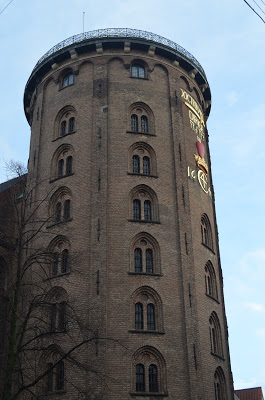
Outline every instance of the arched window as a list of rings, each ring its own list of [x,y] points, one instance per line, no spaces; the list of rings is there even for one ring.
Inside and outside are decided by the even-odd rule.
[[[149,200],[145,200],[144,203],[144,220],[147,221],[152,221],[151,208],[151,201]]]
[[[130,108],[129,118],[128,129],[129,132],[136,133],[144,135],[154,135],[154,117],[153,113],[150,108],[150,107],[143,103],[138,102],[132,105]]]
[[[72,196],[71,191],[66,187],[60,187],[53,195],[51,198],[50,203],[50,218],[52,223],[57,223],[70,221],[72,218],[72,204],[71,200]]]
[[[52,332],[57,331],[64,332],[66,329],[66,305],[65,301],[60,303],[55,303],[51,304],[50,324]]]
[[[66,175],[68,175],[72,174],[72,162],[73,158],[72,156],[68,156],[66,160]]]
[[[66,238],[62,236],[58,236],[53,240],[49,246],[48,250],[51,255],[51,261],[50,276],[56,276],[62,274],[69,273],[70,271],[70,246],[69,242]]]
[[[203,214],[201,220],[201,229],[202,243],[210,249],[213,250],[213,241],[211,225],[208,216],[205,214]]]
[[[146,259],[146,271],[147,273],[152,274],[154,271],[153,254],[153,250],[149,248],[148,247],[145,251]]]
[[[54,179],[60,178],[71,175],[73,172],[73,158],[74,150],[72,146],[70,145],[64,144],[58,148],[53,157],[51,168],[51,178]]]
[[[158,392],[158,379],[157,366],[155,364],[151,364],[149,367],[149,392]]]
[[[138,116],[136,114],[132,114],[131,117],[131,131],[136,132],[138,132]]]
[[[67,322],[67,305],[68,297],[67,293],[63,288],[59,287],[53,287],[47,294],[46,300],[50,305],[50,331],[53,332],[57,331],[62,332],[66,332]]]
[[[75,131],[75,117],[71,117],[69,120],[68,131],[68,133],[71,133]]]
[[[64,249],[62,252],[62,257],[61,272],[64,273],[68,272],[69,270],[69,251],[68,249]]]
[[[61,220],[62,205],[61,202],[58,202],[56,205],[56,222],[60,222]]]
[[[66,135],[67,131],[67,124],[66,120],[63,120],[61,123],[61,136],[62,136]]]
[[[52,361],[48,362],[46,365],[46,372],[45,376],[46,380],[46,391],[47,393],[51,393],[64,390],[65,388],[65,364],[63,360],[60,360],[60,355],[55,352],[50,354],[48,358],[52,359]]]
[[[144,66],[140,64],[135,64],[137,63],[133,64],[132,63],[131,70],[131,75],[132,77],[141,78],[143,79],[146,78],[146,74]]]
[[[64,220],[69,220],[71,217],[71,201],[72,200],[69,199],[65,200],[64,205]]]
[[[139,174],[140,172],[140,159],[139,155],[133,155],[132,160],[132,169],[133,173]]]
[[[72,72],[70,73],[68,73],[63,77],[62,82],[62,88],[66,87],[70,85],[74,84],[74,76]]]
[[[167,392],[166,385],[165,362],[163,357],[160,352],[153,347],[149,346],[145,346],[141,348],[134,354],[132,362],[132,394],[136,395],[141,393],[152,396],[152,393],[156,393],[164,396]]]
[[[132,145],[129,150],[128,167],[129,173],[136,174],[140,174],[148,176],[153,176],[154,178],[157,174],[156,165],[156,158],[155,153],[151,146],[146,143],[139,142]]]
[[[144,156],[143,159],[143,174],[148,175],[150,175],[150,158],[146,156]]]
[[[139,185],[132,190],[130,194],[131,202],[131,207],[132,211],[130,216],[130,220],[136,221],[147,222],[159,222],[158,213],[158,202],[157,197],[154,191],[149,187],[145,185]]]
[[[143,364],[137,364],[136,367],[136,392],[145,392],[145,372]]]
[[[147,306],[147,330],[154,330],[156,329],[155,320],[155,305],[151,303],[150,302]]]
[[[141,132],[143,133],[147,133],[148,131],[148,120],[147,115],[146,117],[145,115],[141,117]]]
[[[213,312],[210,317],[209,322],[210,337],[211,345],[211,353],[218,356],[223,357],[223,351],[222,340],[221,329],[219,321],[217,314]]]
[[[138,330],[142,330],[144,325],[143,316],[143,307],[142,303],[139,303],[139,302],[135,304],[135,329]]]
[[[134,201],[133,199],[133,219],[136,220],[140,220],[141,218],[141,201],[139,199],[135,199]]]
[[[62,177],[64,174],[64,159],[60,159],[58,162],[58,177]]]
[[[225,377],[224,373],[221,367],[219,366],[216,370],[214,376],[214,380],[215,396],[215,400],[227,400],[227,393]]]
[[[142,271],[142,249],[140,248],[135,248],[134,253],[134,271],[137,273],[141,273]]]
[[[137,235],[133,240],[131,247],[131,256],[130,271],[133,273],[156,274],[160,274],[160,250],[157,242],[150,234],[143,232]]]
[[[217,285],[216,276],[213,265],[212,264],[210,261],[208,261],[205,266],[205,280],[206,294],[217,300],[218,300],[218,294]]]
[[[132,305],[133,303],[132,314],[133,312],[131,323],[131,329],[139,331],[144,331],[163,332],[162,302],[160,297],[157,292],[153,289],[147,286],[144,286],[137,289],[132,296]]]
[[[55,121],[54,130],[54,139],[58,138],[59,137],[63,137],[66,135],[74,133],[76,130],[76,111],[73,106],[68,105],[61,110],[59,112],[56,117]]]

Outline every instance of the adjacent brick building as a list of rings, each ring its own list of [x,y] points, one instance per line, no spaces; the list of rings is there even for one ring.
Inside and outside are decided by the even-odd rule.
[[[211,95],[205,72],[197,60],[179,45],[151,33],[128,29],[107,29],[82,34],[66,40],[53,48],[40,59],[27,82],[24,100],[26,116],[31,127],[31,139],[28,169],[28,187],[32,189],[32,204],[40,203],[34,220],[45,220],[45,230],[34,239],[34,247],[48,248],[55,259],[43,267],[41,273],[32,273],[31,279],[47,291],[47,302],[52,304],[45,316],[51,334],[46,336],[41,356],[34,369],[36,375],[55,366],[56,372],[48,372],[33,390],[48,399],[102,399],[111,400],[167,398],[171,400],[230,400],[234,398],[229,352],[213,188],[206,122],[210,111]],[[87,336],[91,337],[90,344],[79,348],[74,364],[67,358],[56,365],[57,355],[64,354]],[[76,321],[71,321],[69,309],[75,310]]]

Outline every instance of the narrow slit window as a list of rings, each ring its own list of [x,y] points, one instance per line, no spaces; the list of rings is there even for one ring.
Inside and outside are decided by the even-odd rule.
[[[133,219],[136,220],[140,220],[141,218],[141,203],[139,199],[135,199],[133,202]]]
[[[68,156],[66,160],[66,175],[68,175],[72,174],[72,162],[73,158],[72,156]]]
[[[146,249],[146,271],[147,273],[151,273],[151,275],[154,271],[153,264],[153,253],[152,249]]]
[[[154,330],[156,329],[155,324],[155,308],[154,304],[151,303],[147,305],[147,329],[150,330]]]

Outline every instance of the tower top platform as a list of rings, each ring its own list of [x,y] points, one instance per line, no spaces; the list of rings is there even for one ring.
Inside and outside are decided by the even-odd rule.
[[[148,52],[150,46],[153,46],[156,54],[163,57],[185,69],[189,73],[193,73],[196,81],[199,86],[203,85],[208,88],[203,93],[205,100],[210,100],[211,96],[209,87],[205,72],[203,68],[196,58],[184,48],[176,43],[159,35],[150,32],[128,28],[105,28],[86,32],[72,36],[62,41],[54,46],[41,57],[36,64],[26,84],[24,98],[24,104],[25,110],[29,106],[31,95],[37,84],[43,77],[47,73],[52,69],[52,65],[61,63],[71,58],[71,50],[75,50],[78,56],[89,52],[96,51],[97,46],[100,42],[104,50],[123,48],[125,42],[131,43],[131,50],[138,50]]]

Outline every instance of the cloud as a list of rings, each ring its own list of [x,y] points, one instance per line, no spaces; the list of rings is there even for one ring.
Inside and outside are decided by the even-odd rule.
[[[265,312],[265,307],[261,304],[256,303],[252,302],[248,302],[244,304],[245,307],[255,312]]]
[[[232,91],[228,93],[227,98],[227,102],[229,107],[231,107],[235,105],[238,101],[239,97],[237,92],[236,91]]]
[[[259,382],[254,378],[249,380],[239,379],[234,381],[234,386],[235,390],[244,389],[254,387],[260,386],[260,382]]]

